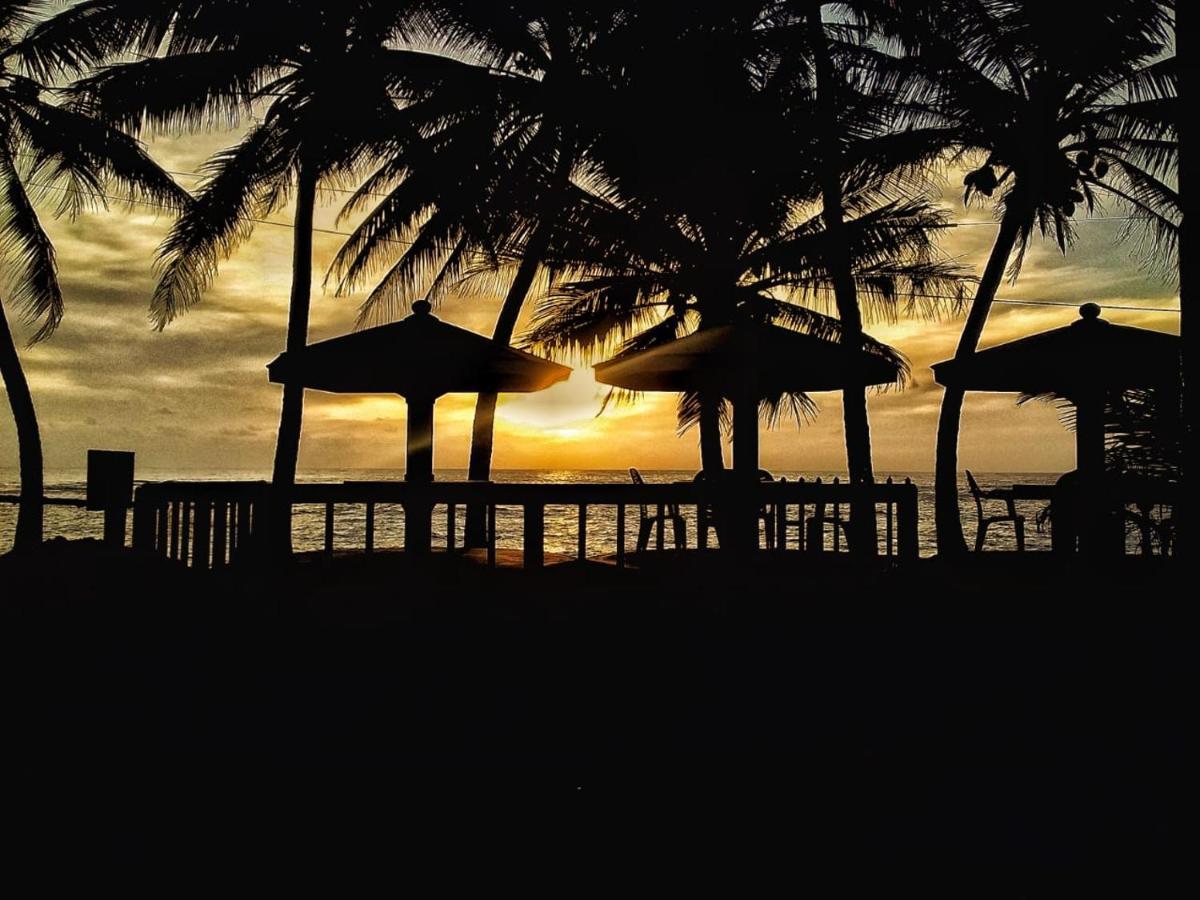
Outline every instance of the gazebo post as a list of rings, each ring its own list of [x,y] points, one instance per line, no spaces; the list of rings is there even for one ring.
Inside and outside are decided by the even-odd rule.
[[[1079,393],[1073,398],[1076,412],[1076,470],[1078,475],[1077,500],[1079,520],[1082,525],[1079,532],[1080,552],[1095,555],[1103,555],[1106,539],[1110,532],[1109,509],[1105,495],[1105,443],[1104,394],[1102,390],[1087,390]]]
[[[730,505],[733,518],[731,533],[734,549],[756,550],[758,542],[756,508],[756,498],[759,479],[759,442],[758,399],[757,392],[749,388],[744,388],[733,401],[733,445],[734,489]]]
[[[414,396],[407,399],[407,463],[405,479],[411,487],[408,501],[405,505],[405,548],[408,553],[426,554],[431,550],[432,536],[432,504],[426,487],[433,481],[433,417],[435,398]]]

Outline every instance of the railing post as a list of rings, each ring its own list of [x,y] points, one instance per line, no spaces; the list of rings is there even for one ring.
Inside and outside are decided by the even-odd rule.
[[[587,537],[587,504],[580,504],[578,510],[578,523],[577,556],[581,562],[586,559]]]
[[[818,496],[813,505],[813,517],[805,524],[805,550],[811,555],[821,555],[824,551],[824,525],[825,501],[819,494],[823,479],[819,476],[815,479],[814,484],[817,489]]]
[[[889,558],[895,555],[895,551],[894,536],[895,532],[894,523],[894,509],[895,503],[892,490],[893,480],[889,475],[886,481],[889,492],[885,506],[886,522],[886,554]]]
[[[526,502],[523,508],[524,527],[523,542],[523,563],[525,569],[536,569],[544,566],[544,504],[537,502]]]
[[[432,548],[432,506],[431,497],[427,485],[420,482],[408,482],[409,494],[403,505],[405,516],[405,552],[412,554],[428,555]]]
[[[494,502],[490,501],[487,504],[487,533],[486,537],[487,551],[487,563],[490,568],[496,568],[496,507]]]
[[[787,507],[786,498],[780,490],[780,496],[778,501],[774,505],[776,538],[775,542],[776,550],[782,552],[786,550],[786,521]]]
[[[898,504],[898,554],[901,559],[912,560],[919,558],[918,497],[917,487],[912,483],[910,478],[905,478],[904,493]]]
[[[210,564],[211,529],[212,519],[212,506],[211,501],[204,500],[197,503],[193,535],[192,567],[197,568],[208,569]]]
[[[169,505],[165,500],[160,499],[155,502],[156,536],[155,547],[159,555],[165,557],[168,551]]]
[[[806,545],[805,541],[806,537],[805,533],[806,505],[801,494],[801,501],[798,506],[797,523],[797,550],[804,551]],[[805,485],[805,479],[802,477],[798,480],[801,485]]]
[[[158,507],[155,501],[144,488],[139,488],[135,495],[133,521],[133,549],[141,551],[153,551],[155,547],[155,540],[158,529],[157,516]]]
[[[190,559],[194,556],[191,542],[192,520],[194,504],[190,501],[183,501],[181,513],[182,517],[182,529],[179,559],[183,561],[185,566],[189,565]]]
[[[237,535],[236,556],[239,561],[249,552],[253,553],[254,543],[251,520],[252,508],[252,501],[242,499],[237,506]]]
[[[447,504],[447,550],[452,551],[455,549],[456,539],[456,531],[457,525],[456,520],[457,516],[455,503],[452,502]]]
[[[617,566],[622,569],[625,565],[625,544],[626,540],[625,529],[625,504],[617,503],[617,545],[616,552]]]
[[[218,499],[215,503],[215,512],[213,534],[213,543],[212,566],[214,570],[224,567],[226,561],[227,531],[228,527],[227,504],[226,499]]]
[[[836,499],[838,494],[834,493],[835,499],[833,505],[833,520],[834,522],[832,531],[833,551],[836,555],[840,551],[841,537],[839,525],[840,519],[840,502]],[[835,489],[840,486],[840,478],[835,476],[832,483]]]

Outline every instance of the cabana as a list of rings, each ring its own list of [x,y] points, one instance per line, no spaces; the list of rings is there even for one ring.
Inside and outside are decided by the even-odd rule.
[[[1179,385],[1181,343],[1178,336],[1136,327],[1113,325],[1100,317],[1101,307],[1093,302],[1080,306],[1080,318],[1070,325],[1001,344],[965,357],[932,365],[937,383],[967,390],[1052,395],[1066,399],[1075,406],[1076,460],[1080,495],[1093,509],[1081,510],[1085,521],[1098,522],[1101,509],[1095,506],[1106,492],[1103,483],[1105,467],[1105,400],[1111,393],[1140,388],[1171,388]],[[1085,548],[1100,546],[1092,527],[1083,533]]]
[[[270,381],[283,384],[301,384],[306,388],[334,393],[394,393],[405,397],[408,407],[406,481],[426,484],[433,480],[434,407],[438,397],[450,393],[529,393],[544,389],[569,377],[569,368],[512,348],[465,329],[442,322],[431,314],[431,304],[424,300],[413,303],[412,314],[400,321],[313,344],[297,352],[285,352],[268,365]],[[417,518],[407,510],[406,544],[413,549],[428,546],[429,509]]]
[[[899,364],[876,350],[864,349],[850,355],[841,343],[767,323],[746,321],[698,330],[693,334],[653,348],[625,353],[595,367],[598,382],[634,391],[675,392],[693,391],[731,399],[734,412],[733,445],[734,476],[741,486],[740,493],[748,494],[758,479],[759,456],[758,408],[761,398],[783,392],[810,392],[840,390],[848,385],[878,385],[898,383],[902,373]],[[735,528],[737,545],[755,545],[753,506],[749,506],[750,514],[737,516],[743,527]]]

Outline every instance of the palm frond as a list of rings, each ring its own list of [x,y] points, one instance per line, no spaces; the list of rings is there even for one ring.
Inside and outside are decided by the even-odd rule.
[[[151,302],[151,318],[159,329],[198,302],[216,274],[220,259],[229,255],[253,230],[253,219],[267,215],[284,200],[296,162],[296,147],[281,144],[276,130],[264,125],[253,130],[242,142],[215,155],[205,165],[203,170],[207,177],[194,200],[187,205],[159,249],[158,260],[160,279]]]
[[[67,92],[68,101],[73,109],[128,131],[148,130],[153,133],[165,133],[236,128],[261,100],[263,93],[272,93],[270,85],[281,69],[281,62],[239,50],[226,50],[153,58],[107,67],[74,83]]]
[[[0,145],[0,188],[3,192],[3,202],[0,206],[0,254],[10,270],[7,277],[12,299],[28,323],[36,329],[32,341],[36,343],[50,336],[60,323],[63,313],[63,297],[58,280],[56,257],[52,243],[43,228],[23,186],[10,149],[5,142]]]
[[[177,4],[155,0],[83,0],[53,16],[40,20],[4,55],[14,57],[37,78],[48,81],[59,75],[80,73],[127,50],[145,55],[153,54],[169,31],[177,10]]]
[[[10,98],[7,107],[10,124],[29,161],[25,168],[30,179],[52,184],[62,179],[67,181],[58,212],[74,215],[88,205],[105,206],[107,197],[113,192],[133,202],[141,200],[171,209],[181,209],[191,197],[151,158],[142,144],[121,131],[70,109],[46,103],[35,96],[20,99]]]

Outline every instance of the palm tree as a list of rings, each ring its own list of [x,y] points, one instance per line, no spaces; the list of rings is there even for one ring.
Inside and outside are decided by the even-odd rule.
[[[362,305],[359,323],[388,320],[412,299],[429,295],[436,301],[467,270],[511,274],[493,330],[493,340],[508,345],[540,268],[571,175],[586,157],[589,140],[581,113],[591,101],[602,100],[607,79],[602,41],[622,17],[619,4],[595,3],[576,5],[527,0],[495,8],[469,3],[442,3],[432,38],[436,46],[463,59],[413,73],[404,92],[414,129],[424,136],[381,166],[347,205],[346,213],[357,211],[385,191],[338,255],[330,271],[341,294],[356,289],[389,265]],[[497,394],[485,391],[476,398],[468,472],[472,480],[490,478]],[[473,505],[466,512],[466,545],[483,543],[484,509]],[[496,263],[517,245],[515,272]]]
[[[958,344],[957,357],[969,356],[976,350],[998,287],[1006,274],[1015,281],[1034,230],[1050,236],[1065,253],[1073,238],[1072,216],[1081,211],[1091,212],[1106,196],[1123,207],[1150,238],[1143,258],[1165,271],[1174,271],[1170,261],[1182,213],[1174,181],[1179,161],[1175,120],[1176,70],[1174,58],[1163,58],[1170,39],[1172,3],[1165,0],[1096,0],[1051,4],[1022,0],[975,0],[969,3],[949,3],[929,17],[933,27],[924,34],[911,64],[927,78],[924,111],[929,122],[946,129],[950,145],[961,152],[978,152],[984,164],[966,174],[965,200],[994,197],[1000,225]],[[957,444],[964,393],[949,387],[944,393],[937,436],[936,507],[939,554],[965,552],[958,502]]]
[[[21,73],[13,44],[38,15],[38,3],[0,2],[0,249],[8,295],[0,300],[0,368],[15,422],[19,448],[21,495],[14,546],[21,550],[41,543],[43,532],[43,464],[40,432],[35,408],[4,306],[4,299],[15,306],[34,330],[33,344],[52,336],[63,316],[64,305],[54,248],[40,221],[33,200],[39,197],[55,197],[58,215],[75,216],[89,207],[106,205],[110,189],[147,202],[178,208],[188,197],[150,158],[140,144],[120,131],[51,101],[48,88]]]
[[[828,339],[845,340],[841,321],[806,305],[822,295],[832,295],[833,284],[825,259],[829,241],[819,211],[806,216],[797,210],[786,221],[759,228],[750,223],[717,236],[680,216],[675,222],[643,219],[626,209],[611,208],[598,197],[580,198],[548,254],[562,274],[539,304],[525,343],[551,353],[579,354],[589,359],[616,349],[622,352],[654,347],[700,329],[749,319],[770,322]],[[906,295],[918,298],[927,290],[955,289],[959,276],[954,267],[931,259],[931,234],[943,220],[923,203],[892,203],[866,210],[860,208],[861,195],[848,195],[847,237],[857,289],[879,301],[894,302]],[[715,405],[716,421],[728,424],[729,414],[723,399],[682,395],[679,408],[680,429],[701,426],[702,463],[707,472],[721,469],[720,433],[706,417]],[[801,422],[816,409],[802,393],[763,397],[762,414],[773,424],[788,410]],[[907,368],[901,355],[864,335],[862,348]],[[586,220],[590,231],[585,236],[572,224]],[[628,399],[615,390],[609,399]]]
[[[912,194],[944,148],[944,138],[937,129],[908,127],[901,131],[896,129],[902,97],[895,85],[903,82],[904,60],[879,51],[881,41],[905,49],[909,32],[893,3],[870,0],[838,4],[834,19],[825,21],[823,0],[790,0],[776,8],[766,27],[771,45],[782,49],[786,63],[795,69],[795,89],[802,100],[793,111],[812,124],[815,137],[809,148],[819,177],[823,222],[829,239],[828,262],[834,299],[848,353],[856,353],[863,333],[864,312],[857,290],[845,229],[844,193],[846,180],[868,173],[881,185],[890,184],[902,194]],[[866,387],[848,384],[843,390],[843,419],[848,471],[851,482],[871,482],[874,477]],[[869,504],[852,508],[851,515],[861,546],[874,543],[875,515]],[[904,15],[911,15],[912,4],[907,5]]]
[[[942,221],[924,202],[891,197],[892,186],[864,166],[844,173],[842,235],[830,235],[821,206],[821,174],[810,121],[794,98],[794,73],[757,55],[757,35],[733,14],[730,19],[705,22],[660,45],[657,53],[632,54],[620,98],[606,107],[612,118],[601,127],[592,154],[600,168],[590,185],[573,184],[573,198],[552,238],[548,258],[560,276],[538,308],[529,342],[550,351],[593,355],[613,348],[640,349],[666,342],[691,331],[751,317],[824,336],[845,338],[845,324],[805,306],[832,296],[837,248],[847,251],[855,290],[874,302],[893,304],[903,297],[957,288],[957,268],[935,260],[932,236]],[[729,419],[721,397],[684,395],[680,404],[680,428],[699,424],[702,465],[709,473],[722,468],[721,427]],[[802,394],[764,398],[763,412],[773,419],[788,408],[803,418],[812,405]],[[662,134],[666,152],[648,152],[642,140],[646,134]],[[891,354],[890,349],[861,338],[872,353]]]
[[[239,143],[214,155],[204,166],[205,181],[160,248],[161,277],[150,306],[159,329],[198,302],[217,273],[219,262],[252,233],[254,223],[295,199],[293,269],[285,349],[292,352],[306,345],[312,282],[312,233],[319,183],[347,177],[386,147],[403,140],[406,132],[391,91],[400,71],[425,62],[423,56],[396,47],[408,19],[415,18],[426,4],[319,0],[265,0],[251,8],[233,0],[187,0],[150,4],[134,0],[86,0],[33,31],[24,54],[31,64],[49,70],[63,67],[64,47],[82,47],[89,63],[131,54],[139,58],[100,70],[74,85],[74,106],[124,128],[154,131],[203,128],[218,123],[233,124],[261,109],[261,116]],[[295,483],[303,409],[303,387],[284,387],[272,480],[281,506]],[[282,506],[273,537],[280,549],[290,548],[290,518]]]

